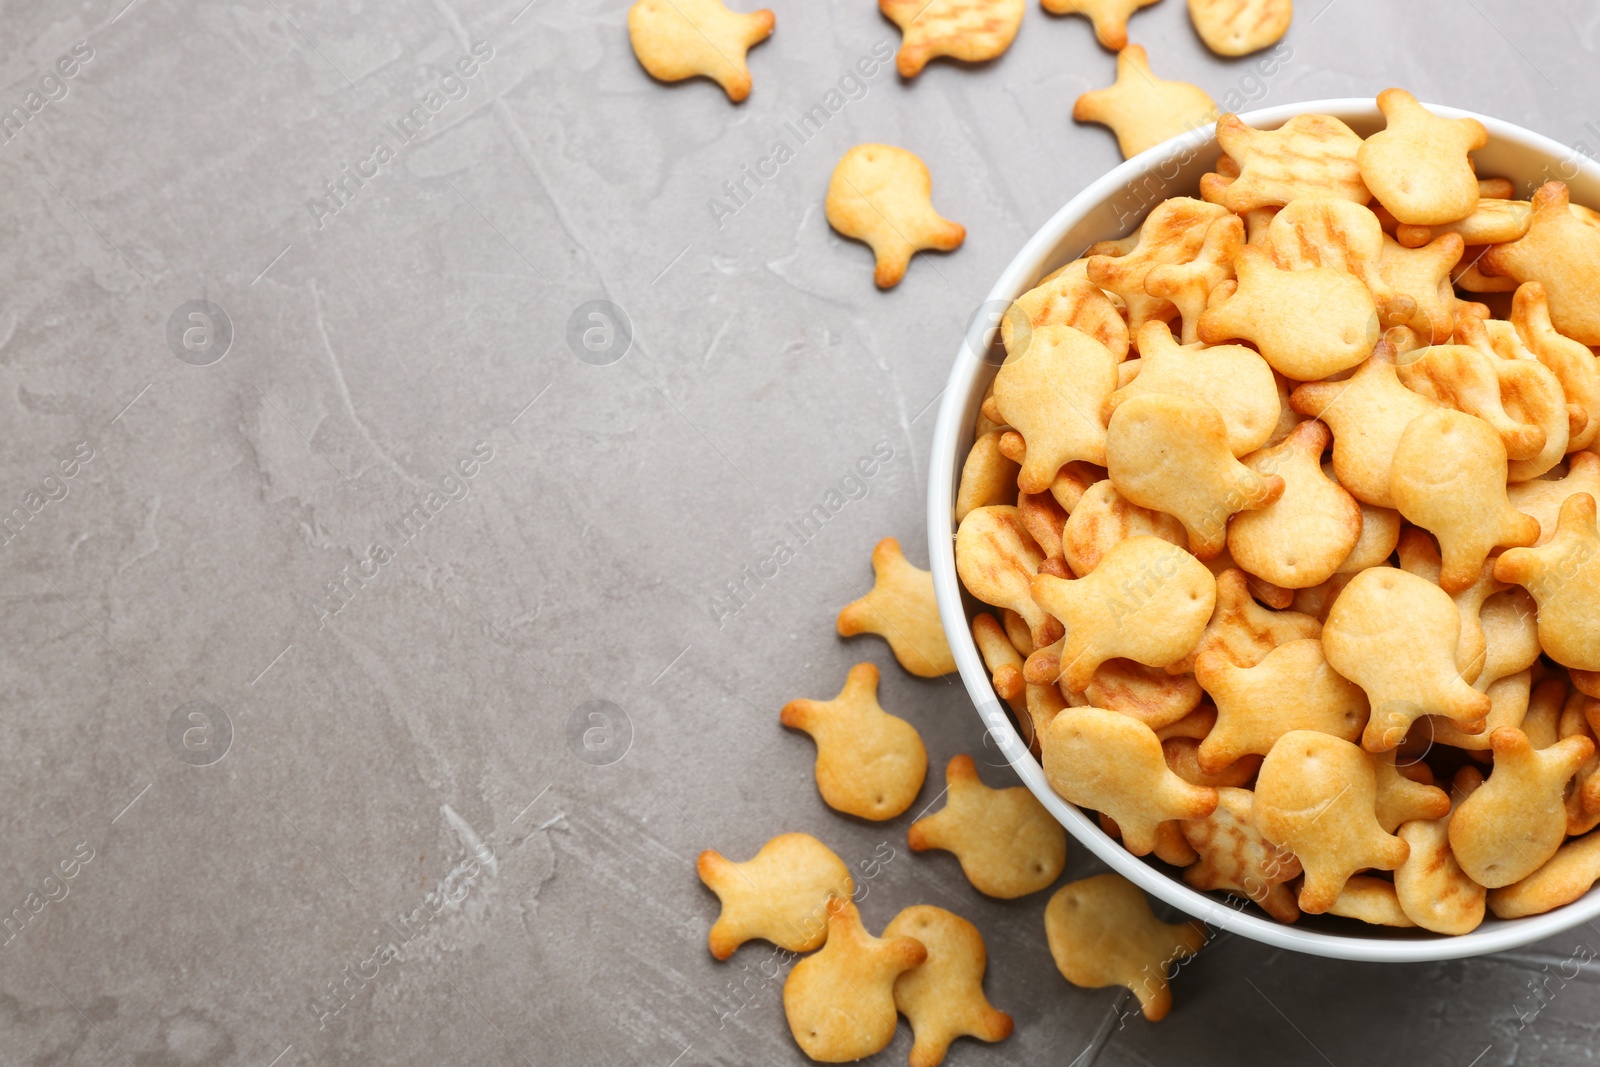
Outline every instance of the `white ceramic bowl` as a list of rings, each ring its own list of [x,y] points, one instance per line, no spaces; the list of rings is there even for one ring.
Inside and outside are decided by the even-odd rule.
[[[1146,892],[1206,922],[1275,947],[1350,960],[1405,962],[1466,957],[1513,948],[1562,932],[1600,915],[1600,886],[1574,902],[1543,915],[1511,920],[1486,919],[1476,931],[1455,937],[1377,927],[1327,916],[1304,916],[1294,925],[1280,924],[1233,899],[1194,891],[1155,860],[1134,857],[1082,812],[1055,794],[997,698],[969,631],[971,614],[982,607],[961,589],[955,568],[953,502],[961,467],[974,438],[974,424],[983,396],[1003,357],[993,330],[997,314],[1046,274],[1081,255],[1088,244],[1129,234],[1154,204],[1171,196],[1197,195],[1199,176],[1211,168],[1220,154],[1211,127],[1173,139],[1123,163],[1072,198],[1026,244],[1002,274],[969,326],[945,391],[934,436],[928,510],[930,559],[942,620],[962,678],[996,746],[1035,795],[1083,846]],[[1551,139],[1495,118],[1428,104],[1436,115],[1477,118],[1490,132],[1489,144],[1475,154],[1480,175],[1511,178],[1523,195],[1552,177],[1567,182],[1575,202],[1600,207],[1600,167]],[[1364,137],[1382,128],[1383,119],[1371,99],[1332,99],[1264,109],[1241,116],[1253,128],[1275,128],[1299,113],[1336,115]]]

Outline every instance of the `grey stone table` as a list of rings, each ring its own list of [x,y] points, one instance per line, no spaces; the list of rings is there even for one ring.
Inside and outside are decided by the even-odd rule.
[[[1016,46],[988,66],[936,63],[914,82],[846,78],[858,60],[899,40],[871,2],[777,5],[777,34],[753,53],[754,96],[734,107],[709,82],[655,85],[629,54],[623,0],[414,0],[336,4],[294,0],[11,0],[0,39],[0,365],[6,431],[0,442],[0,672],[0,1064],[731,1064],[800,1062],[781,1015],[781,980],[759,945],[717,965],[704,946],[717,905],[693,874],[704,847],[743,857],[783,829],[814,831],[862,874],[871,926],[918,901],[967,914],[989,940],[991,999],[1017,1018],[1016,1036],[994,1047],[960,1042],[950,1063],[1580,1064],[1596,1057],[1592,926],[1511,956],[1423,967],[1321,962],[1221,937],[1182,973],[1168,1021],[1119,1025],[1117,992],[1075,990],[1055,973],[1042,938],[1042,897],[1001,904],[976,896],[949,855],[910,856],[903,818],[878,826],[836,817],[814,793],[810,741],[777,725],[786,699],[834,694],[851,663],[879,663],[885,704],[918,724],[931,752],[930,802],[947,758],[980,745],[981,728],[958,684],[906,677],[877,639],[838,640],[832,616],[868,586],[871,544],[893,533],[925,564],[922,515],[933,414],[960,329],[998,271],[1048,214],[1118,159],[1108,132],[1070,122],[1075,95],[1111,80],[1113,62],[1082,21],[1028,9]],[[1600,145],[1600,11],[1591,0],[1306,4],[1272,73],[1205,54],[1175,0],[1132,19],[1158,73],[1200,83],[1228,107],[1375,92],[1389,85],[1524,123],[1573,145]],[[867,249],[829,232],[821,196],[837,157],[867,139],[906,145],[929,161],[938,208],[970,229],[957,253],[917,257],[898,290],[875,291]],[[803,144],[785,126],[834,91],[844,98]],[[631,339],[586,316],[596,299],[624,308]],[[759,184],[748,179],[782,138],[793,155]],[[836,491],[843,502],[819,530],[797,520]],[[880,1063],[904,1062],[905,1027]],[[1096,868],[1074,847],[1069,877]]]

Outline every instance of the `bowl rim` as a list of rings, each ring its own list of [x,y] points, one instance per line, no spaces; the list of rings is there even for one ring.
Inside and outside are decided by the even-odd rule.
[[[944,391],[933,436],[927,511],[930,565],[942,624],[963,682],[993,743],[1022,781],[1074,838],[1113,870],[1165,903],[1222,929],[1277,948],[1344,960],[1400,963],[1456,959],[1512,949],[1568,930],[1600,915],[1600,888],[1542,915],[1506,920],[1488,916],[1481,927],[1462,935],[1429,935],[1408,931],[1405,937],[1384,937],[1375,926],[1363,937],[1290,926],[1243,910],[1247,902],[1229,903],[1194,889],[1130,853],[1076,807],[1055,794],[1000,703],[971,636],[954,558],[953,494],[972,393],[983,370],[991,324],[975,315],[963,338]],[[1170,139],[1118,165],[1073,196],[1020,248],[979,307],[1006,306],[1056,265],[1050,259],[1067,233],[1124,188],[1181,152],[1204,152],[1215,140],[1214,125],[1207,125]],[[1572,164],[1591,181],[1600,181],[1600,165],[1553,139],[1494,117],[1431,103],[1423,105],[1443,118],[1474,118],[1488,129],[1491,141]],[[1272,106],[1239,116],[1255,128],[1275,128],[1298,114],[1315,113],[1382,122],[1373,98],[1332,98]]]

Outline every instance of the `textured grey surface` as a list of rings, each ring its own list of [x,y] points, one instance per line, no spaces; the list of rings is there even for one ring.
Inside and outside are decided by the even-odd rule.
[[[707,202],[878,43],[899,38],[868,2],[777,6],[777,34],[753,52],[754,96],[736,108],[711,83],[652,84],[629,54],[622,1],[178,2],[5,3],[0,110],[19,105],[77,40],[94,51],[0,150],[1,515],[16,515],[1,554],[0,911],[27,918],[0,948],[0,1064],[798,1063],[759,944],[717,965],[703,943],[717,906],[692,873],[703,847],[743,858],[783,829],[814,831],[854,866],[881,856],[862,909],[875,929],[910,902],[935,902],[971,917],[989,940],[991,999],[1018,1019],[1015,1037],[993,1048],[961,1041],[949,1062],[1097,1063],[1572,1064],[1595,1059],[1596,974],[1563,960],[1600,939],[1588,926],[1512,957],[1403,968],[1322,962],[1221,938],[1181,974],[1170,1019],[1116,1025],[1116,992],[1072,989],[1054,972],[1042,938],[1043,895],[1010,904],[979,899],[948,855],[910,856],[903,819],[877,826],[832,815],[814,794],[809,740],[779,728],[776,710],[792,696],[831,696],[861,658],[884,667],[883,703],[918,724],[931,752],[930,802],[944,762],[982,737],[958,685],[907,678],[876,639],[835,638],[833,614],[868,586],[871,543],[893,533],[924,563],[922,508],[933,409],[964,319],[1025,237],[1118,156],[1107,132],[1070,123],[1071,101],[1113,71],[1084,21],[1028,9],[1018,42],[1000,61],[972,69],[938,61],[911,85],[884,70],[720,227]],[[1270,79],[1203,53],[1177,0],[1132,19],[1158,73],[1263,103],[1373,93],[1393,83],[1577,143],[1600,144],[1600,12],[1590,0],[1542,4],[1536,17],[1510,0],[1309,3],[1289,34],[1293,54]],[[829,232],[820,204],[832,163],[863,139],[903,144],[930,162],[936,206],[970,230],[959,252],[917,258],[897,291],[873,290],[868,251]],[[598,367],[577,359],[565,339],[574,308],[598,298],[624,306],[637,335],[621,361]],[[198,298],[222,305],[235,331],[226,357],[205,367],[179,361],[165,339],[173,309]],[[610,700],[632,726],[624,758],[598,767],[569,742],[576,709]],[[786,529],[882,441],[894,455],[807,544]],[[404,146],[390,128],[478,41],[493,54]],[[337,211],[307,206],[383,140],[399,151]],[[797,552],[732,615],[718,619],[718,599],[784,540]],[[202,767],[223,721],[172,716],[197,699],[221,709],[233,731],[225,757]],[[330,984],[362,972],[349,1005],[331,1014]],[[408,543],[393,528],[416,504],[427,521]],[[446,878],[460,901],[432,914],[429,895]],[[879,1062],[904,1061],[905,1030]],[[1069,876],[1094,869],[1075,848]]]

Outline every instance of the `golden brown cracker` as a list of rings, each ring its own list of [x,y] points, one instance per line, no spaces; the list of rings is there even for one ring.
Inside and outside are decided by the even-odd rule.
[[[1047,492],[1062,466],[1075,460],[1104,465],[1106,428],[1103,411],[1107,399],[1116,388],[1116,357],[1109,349],[1081,331],[1062,325],[1047,325],[1034,330],[1025,357],[1007,360],[996,376],[994,401],[999,413],[1022,437],[1027,445],[1017,483],[1025,493]]]
[[[1472,212],[1459,220],[1436,226],[1400,225],[1395,230],[1396,241],[1408,247],[1419,247],[1444,234],[1457,234],[1470,246],[1493,246],[1515,241],[1526,234],[1531,224],[1533,206],[1526,200],[1480,198]]]
[[[1105,47],[1114,51],[1122,51],[1128,44],[1127,23],[1129,16],[1139,9],[1156,2],[1156,0],[1041,0],[1041,6],[1048,12],[1059,15],[1080,14],[1091,20],[1097,40]]]
[[[1561,508],[1556,536],[1542,547],[1511,549],[1501,555],[1495,565],[1495,578],[1524,586],[1538,604],[1537,629],[1539,643],[1545,653],[1560,664],[1582,671],[1600,670],[1600,535],[1596,521],[1596,497],[1580,492],[1566,499]]]
[[[1495,547],[1532,545],[1540,535],[1538,522],[1510,507],[1506,493],[1507,453],[1499,435],[1484,421],[1454,410],[1442,409],[1416,417],[1399,437],[1391,472],[1391,489],[1398,511],[1409,521],[1433,533],[1439,542],[1443,561],[1439,584],[1447,593],[1465,589],[1478,580],[1484,561]]]
[[[915,1038],[909,1061],[911,1067],[936,1067],[943,1062],[949,1047],[958,1037],[971,1036],[990,1043],[1005,1039],[1013,1031],[1013,1018],[993,1008],[982,991],[987,955],[983,938],[974,925],[952,912],[930,905],[915,905],[900,911],[884,930],[885,939],[908,937],[923,944],[928,954],[924,962],[894,980],[895,1007],[910,1020]]]
[[[1453,331],[1455,297],[1450,287],[1457,267],[1466,251],[1462,238],[1455,234],[1444,234],[1417,248],[1407,248],[1384,234],[1378,267],[1380,276],[1396,296],[1408,298],[1416,307],[1406,324],[1418,333],[1425,344],[1445,343]]]
[[[902,29],[903,39],[895,62],[901,77],[911,78],[917,75],[930,59],[943,55],[965,62],[980,62],[996,58],[1007,50],[1017,34],[1024,12],[1024,0],[879,0],[880,11]]]
[[[1252,342],[1275,370],[1296,381],[1316,381],[1358,365],[1370,355],[1379,338],[1378,308],[1369,289],[1357,278],[1337,268],[1318,267],[1301,270],[1280,270],[1264,248],[1247,245],[1239,250],[1234,263],[1239,286],[1230,298],[1208,308],[1199,319],[1199,337],[1209,345],[1238,339]]]
[[[1076,576],[1082,577],[1092,572],[1107,552],[1117,544],[1131,536],[1152,535],[1179,546],[1186,544],[1186,534],[1181,523],[1173,516],[1133,504],[1119,494],[1108,478],[1096,483],[1084,492],[1063,526],[1061,537],[1065,561]]]
[[[1367,758],[1373,769],[1377,788],[1374,810],[1378,823],[1386,832],[1395,833],[1403,823],[1416,819],[1433,819],[1442,817],[1450,812],[1450,798],[1444,791],[1427,782],[1416,781],[1401,772],[1397,767],[1396,753],[1392,750],[1380,753],[1366,752]]]
[[[1572,736],[1544,749],[1534,749],[1521,729],[1502,727],[1493,733],[1494,771],[1485,782],[1460,804],[1451,818],[1449,833],[1450,848],[1464,872],[1476,882],[1490,889],[1507,886],[1530,875],[1555,853],[1566,836],[1566,812],[1562,801],[1566,786],[1576,770],[1595,752],[1594,742],[1585,736]]]
[[[1208,226],[1203,244],[1196,258],[1186,263],[1163,264],[1148,271],[1144,284],[1146,293],[1151,296],[1169,300],[1177,310],[1182,322],[1182,344],[1188,346],[1198,342],[1198,321],[1218,286],[1234,278],[1233,260],[1239,247],[1244,243],[1245,223],[1239,217],[1229,214],[1216,219]],[[1141,341],[1140,352],[1144,356],[1146,345]]]
[[[1262,508],[1276,501],[1284,492],[1284,479],[1272,474],[1261,475],[1235,460],[1228,443],[1226,422],[1214,406],[1202,400],[1165,394],[1136,395],[1119,405],[1109,421],[1107,436],[1107,467],[1110,480],[1120,494],[1134,504],[1174,515],[1185,526],[1191,552],[1203,559],[1218,555],[1226,545],[1228,518],[1238,512]]]
[[[1298,589],[1319,585],[1333,576],[1361,538],[1362,508],[1349,493],[1323,473],[1321,457],[1333,437],[1324,423],[1314,420],[1299,424],[1286,441],[1245,457],[1244,464],[1259,473],[1280,476],[1287,486],[1280,498],[1267,506],[1238,514],[1230,521],[1227,536],[1229,552],[1242,569],[1283,588]]]
[[[1166,669],[1179,674],[1192,671],[1199,656],[1211,652],[1239,667],[1253,667],[1275,648],[1290,641],[1320,637],[1321,624],[1316,618],[1293,611],[1277,612],[1264,609],[1252,598],[1246,575],[1235,567],[1229,567],[1216,575],[1216,603],[1205,630],[1189,655]]]
[[[1390,881],[1367,875],[1353,875],[1347,881],[1327,913],[1357,920],[1372,925],[1395,927],[1412,927],[1417,924],[1405,913],[1398,900],[1395,887]]]
[[[1213,405],[1223,417],[1230,449],[1235,457],[1243,457],[1263,447],[1272,435],[1281,414],[1276,380],[1270,367],[1256,352],[1238,345],[1177,344],[1165,323],[1154,321],[1146,324],[1139,334],[1140,364],[1139,375],[1110,395],[1106,409],[1112,412],[1130,397],[1160,393],[1203,400]]]
[[[907,832],[911,850],[943,849],[956,855],[969,882],[983,894],[1002,899],[1014,899],[1049,887],[1063,871],[1066,853],[1065,831],[1024,785],[994,790],[983,784],[972,757],[963,754],[952,758],[946,769],[947,799],[944,809],[915,821]]]
[[[1015,504],[1017,495],[1016,477],[1021,467],[999,451],[1000,431],[991,431],[977,436],[964,462],[958,485],[954,511],[955,520],[958,524],[969,512],[979,507]]]
[[[1486,891],[1463,871],[1450,849],[1448,831],[1449,813],[1439,818],[1408,821],[1399,827],[1397,834],[1411,848],[1406,861],[1394,871],[1394,888],[1398,903],[1408,918],[1419,926],[1436,933],[1456,935],[1467,933],[1481,925],[1485,913]]]
[[[931,176],[924,162],[911,152],[894,146],[868,143],[851,148],[835,167],[826,196],[825,211],[829,224],[843,236],[863,241],[872,248],[876,261],[874,279],[879,288],[890,288],[900,283],[915,252],[926,250],[950,251],[963,244],[965,228],[940,216],[931,204]]]
[[[1547,293],[1539,282],[1527,282],[1517,287],[1513,303],[1511,322],[1522,343],[1541,363],[1552,371],[1560,382],[1566,401],[1579,407],[1584,417],[1582,426],[1570,432],[1567,448],[1569,453],[1587,449],[1600,435],[1600,366],[1590,349],[1556,330],[1550,318]]]
[[[1232,57],[1246,55],[1276,43],[1288,30],[1293,14],[1293,0],[1189,0],[1188,7],[1191,20],[1198,34],[1209,49],[1219,55]]]
[[[1535,547],[1547,544],[1556,536],[1560,510],[1567,499],[1580,492],[1600,500],[1600,454],[1587,450],[1572,453],[1568,458],[1567,472],[1559,478],[1540,477],[1508,486],[1508,498],[1513,508],[1536,519],[1540,523],[1541,533]]]
[[[1363,689],[1335,672],[1327,663],[1320,640],[1312,638],[1288,642],[1273,649],[1253,667],[1239,667],[1219,652],[1208,652],[1198,657],[1195,675],[1216,704],[1217,724],[1201,743],[1198,752],[1201,768],[1210,772],[1217,772],[1248,754],[1267,755],[1280,737],[1293,730],[1314,730],[1353,742],[1360,738],[1369,710]]]
[[[1032,598],[1030,587],[1045,557],[1024,529],[1015,506],[994,506],[975,509],[962,520],[957,530],[955,549],[957,572],[965,589],[982,602],[1013,611],[1026,623],[1031,635],[1029,650],[1051,644],[1061,636],[1059,626]]]
[[[1061,654],[1062,680],[1070,689],[1081,692],[1087,687],[1099,665],[1113,658],[1125,658],[1154,667],[1165,667],[1186,655],[1200,638],[1215,603],[1215,581],[1209,571],[1184,550],[1156,537],[1141,535],[1124,540],[1109,551],[1092,573],[1082,579],[1066,580],[1043,575],[1034,578],[1031,589],[1034,600],[1062,624],[1067,632]]]
[[[1117,822],[1130,853],[1146,855],[1155,847],[1157,827],[1167,820],[1201,818],[1215,808],[1216,790],[1190,785],[1169,769],[1157,737],[1149,727],[1128,716],[1092,707],[1070,707],[1057,714],[1042,738],[1043,768],[1052,788],[1071,803],[1102,812]]]
[[[1399,304],[1380,271],[1384,236],[1378,218],[1366,206],[1336,197],[1317,195],[1300,197],[1283,207],[1271,221],[1266,246],[1276,266],[1283,270],[1296,271],[1317,267],[1333,268],[1358,278],[1371,294],[1381,317],[1387,325],[1403,322],[1415,312],[1411,302]]]
[[[1445,592],[1426,580],[1396,568],[1378,567],[1357,574],[1337,597],[1322,630],[1322,645],[1332,669],[1364,688],[1372,711],[1361,743],[1372,752],[1394,748],[1402,741],[1415,718],[1434,713],[1468,727],[1485,718],[1493,702],[1460,678],[1456,659],[1461,621],[1456,607]]]
[[[638,61],[653,78],[670,82],[703,75],[719,83],[731,101],[744,101],[751,89],[751,76],[746,63],[746,50],[771,35],[776,21],[773,12],[765,9],[746,14],[729,11],[719,0],[640,0],[628,11],[629,38]]]
[[[837,632],[844,637],[873,633],[885,638],[900,665],[917,677],[940,677],[957,669],[939,617],[931,573],[914,566],[905,558],[895,537],[882,539],[875,547],[871,558],[875,575],[874,588],[865,596],[844,607],[837,618]]]
[[[1245,755],[1219,769],[1209,770],[1202,767],[1199,757],[1200,741],[1190,738],[1171,738],[1162,741],[1163,754],[1171,770],[1190,784],[1220,789],[1224,787],[1246,787],[1253,782],[1263,758],[1257,754]]]
[[[1064,325],[1077,329],[1103,344],[1120,361],[1128,355],[1129,337],[1126,321],[1106,293],[1087,279],[1087,259],[1079,259],[1051,273],[1012,303],[1001,321],[1001,337],[1009,356],[1021,356],[1031,342],[1032,331],[1047,325]]]
[[[1297,902],[1303,911],[1314,914],[1325,912],[1334,904],[1349,877],[1365,867],[1391,871],[1403,863],[1409,851],[1404,842],[1383,831],[1374,813],[1377,789],[1375,775],[1364,751],[1349,742],[1315,731],[1293,731],[1282,736],[1265,759],[1258,777],[1253,818],[1264,837],[1298,857],[1306,872]]]
[[[1123,158],[1130,158],[1171,138],[1211,124],[1217,113],[1216,105],[1204,90],[1189,83],[1164,80],[1154,75],[1142,46],[1129,44],[1118,52],[1116,82],[1108,88],[1090,91],[1078,97],[1073,110],[1074,120],[1107,125],[1116,135]]]
[[[1386,129],[1366,139],[1356,156],[1363,181],[1376,198],[1400,223],[1431,226],[1452,222],[1469,216],[1478,204],[1480,191],[1469,152],[1486,146],[1489,132],[1474,118],[1446,119],[1433,115],[1405,90],[1391,88],[1377,95],[1377,105],[1387,121]]]
[[[1302,414],[1321,419],[1333,432],[1332,464],[1340,485],[1363,503],[1393,509],[1394,501],[1390,488],[1393,458],[1401,435],[1413,419],[1440,406],[1404,386],[1397,375],[1393,346],[1385,339],[1351,377],[1340,381],[1324,381],[1299,385],[1290,396],[1291,407]]]
[[[848,898],[854,889],[848,867],[825,845],[806,833],[785,833],[769,840],[750,861],[731,862],[712,849],[701,852],[696,867],[701,881],[717,895],[723,908],[708,937],[711,954],[718,960],[728,959],[741,944],[752,939],[765,939],[791,952],[810,952],[821,946],[827,937],[825,906],[831,896]]]
[[[1217,120],[1217,139],[1224,152],[1238,162],[1241,174],[1225,190],[1221,204],[1237,214],[1261,207],[1282,206],[1301,196],[1330,195],[1365,205],[1372,197],[1361,177],[1356,157],[1363,140],[1341,121],[1327,115],[1298,115],[1276,130],[1256,130],[1243,123],[1237,115],[1225,114]]]
[[[1397,370],[1399,378],[1408,388],[1440,404],[1477,417],[1490,425],[1499,436],[1509,459],[1530,459],[1545,447],[1545,431],[1540,425],[1518,418],[1507,410],[1500,371],[1503,360],[1468,345],[1451,344],[1428,347],[1418,352]]]
[[[1248,898],[1280,922],[1293,923],[1300,917],[1294,894],[1283,884],[1301,875],[1303,867],[1295,856],[1264,838],[1253,822],[1254,793],[1244,788],[1218,787],[1219,806],[1207,817],[1182,823],[1183,834],[1198,855],[1198,861],[1184,870],[1183,880],[1196,889],[1228,892]]]
[[[1106,873],[1067,884],[1052,897],[1045,910],[1045,929],[1050,951],[1062,976],[1075,985],[1089,989],[1121,984],[1131,990],[1140,1001],[1146,1019],[1159,1022],[1170,1011],[1172,998],[1168,978],[1176,963],[1197,953],[1205,942],[1205,932],[1198,923],[1168,924],[1155,918],[1141,890],[1117,874]]]
[[[783,725],[811,734],[817,748],[815,771],[819,792],[831,808],[866,819],[883,820],[902,814],[916,798],[926,773],[927,757],[921,738],[911,724],[882,710],[877,698],[878,670],[871,663],[853,666],[838,697],[830,701],[798,699],[785,704],[780,717]]]
[[[821,950],[795,964],[784,983],[783,998],[786,1017],[795,1041],[809,1058],[823,1062],[844,1062],[869,1056],[885,1048],[895,1036],[897,1020],[894,990],[897,977],[926,961],[928,950],[917,938],[902,936],[878,938],[866,933],[855,905],[850,900],[836,897],[828,903],[828,940]]]
[[[1576,900],[1588,892],[1600,877],[1600,832],[1590,832],[1584,836],[1571,839],[1559,847],[1553,856],[1536,871],[1515,883],[1490,890],[1488,894],[1488,907],[1500,919],[1511,919],[1544,913]]]
[[[1600,345],[1600,229],[1579,219],[1570,211],[1568,189],[1562,182],[1550,182],[1534,195],[1528,232],[1517,240],[1489,249],[1480,262],[1485,273],[1541,283],[1547,292],[1551,322],[1559,332],[1585,345]]]
[[[1227,214],[1222,207],[1192,198],[1176,197],[1158,203],[1140,225],[1133,248],[1122,255],[1089,254],[1086,269],[1090,281],[1120,298],[1125,304],[1130,334],[1135,335],[1150,320],[1167,320],[1177,314],[1177,307],[1165,298],[1150,295],[1144,287],[1150,272],[1165,265],[1189,263],[1202,253],[1210,225]]]
[[[1127,659],[1110,659],[1097,667],[1083,695],[1087,704],[1129,715],[1156,730],[1181,719],[1198,706],[1204,694],[1197,680],[1190,674],[1169,674],[1164,669],[1146,666]]]

